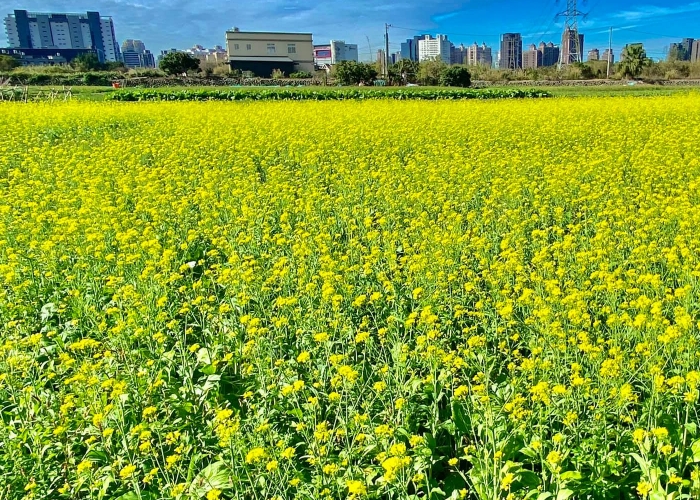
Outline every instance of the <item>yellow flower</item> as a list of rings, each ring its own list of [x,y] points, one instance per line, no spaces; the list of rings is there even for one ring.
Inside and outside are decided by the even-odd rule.
[[[355,480],[350,480],[345,483],[348,489],[348,493],[353,496],[361,496],[366,495],[367,491],[365,484],[363,482]]]
[[[87,460],[83,460],[78,464],[77,469],[77,473],[80,474],[87,471],[91,470],[93,466],[92,462],[91,462]]]
[[[500,485],[501,489],[505,491],[510,490],[511,486],[515,479],[515,475],[511,473],[507,473],[503,478]]]
[[[295,449],[292,447],[287,447],[281,454],[282,457],[286,459],[290,459],[294,457],[295,453]]]
[[[302,364],[307,363],[310,359],[311,357],[309,352],[305,351],[303,351],[296,358],[298,363]]]
[[[636,489],[639,495],[643,497],[645,497],[651,492],[653,488],[652,484],[646,481],[640,481],[637,485]]]
[[[263,459],[266,455],[265,449],[257,447],[259,448],[254,448],[249,451],[246,455],[245,461],[249,464],[253,464],[258,462]]]
[[[272,472],[278,469],[278,461],[274,460],[270,460],[266,465],[266,468],[268,472]]]
[[[207,500],[217,500],[221,497],[222,491],[218,489],[212,489],[207,492],[206,497]]]
[[[137,469],[135,465],[130,464],[122,468],[119,473],[120,478],[125,479],[131,478],[136,472],[136,468]]]
[[[553,450],[547,455],[546,459],[551,465],[555,466],[559,464],[561,462],[562,458],[561,454],[558,452]]]

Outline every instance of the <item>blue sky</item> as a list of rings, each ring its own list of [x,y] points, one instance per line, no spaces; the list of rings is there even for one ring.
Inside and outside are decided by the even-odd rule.
[[[325,43],[332,38],[358,44],[362,58],[368,59],[370,54],[383,46],[384,22],[392,24],[390,31],[391,51],[398,51],[400,42],[422,32],[446,34],[455,43],[485,42],[497,49],[500,32],[522,32],[525,44],[547,41],[559,42],[562,22],[554,16],[565,8],[566,0],[532,0],[528,1],[484,0],[427,2],[423,0],[208,0],[204,1],[184,0],[0,0],[0,13],[2,17],[16,8],[38,11],[79,12],[97,10],[114,18],[117,38],[121,41],[127,38],[141,38],[154,53],[166,48],[186,48],[198,43],[207,46],[224,45],[224,31],[236,25],[242,30],[294,31],[313,32],[315,44]],[[700,1],[662,0],[589,0],[581,1],[580,10],[588,13],[580,27],[585,36],[584,51],[596,47],[602,50],[608,46],[608,27],[615,26],[613,46],[617,56],[625,43],[641,41],[645,43],[649,56],[662,59],[670,43],[684,37],[700,38]],[[5,44],[5,34],[2,28],[0,43]]]

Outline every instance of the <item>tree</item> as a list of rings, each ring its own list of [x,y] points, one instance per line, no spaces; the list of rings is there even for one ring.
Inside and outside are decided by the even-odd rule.
[[[397,73],[402,84],[413,83],[417,82],[417,75],[419,71],[419,66],[418,62],[407,59],[401,59],[395,65],[390,68],[390,70],[395,69],[396,73]]]
[[[622,59],[619,65],[619,69],[624,77],[628,77],[635,78],[639,76],[644,68],[649,65],[651,61],[647,56],[642,44],[633,44],[631,45],[626,45],[622,52]]]
[[[440,76],[440,86],[457,87],[469,87],[471,84],[471,75],[468,69],[463,66],[452,66],[444,69]]]
[[[355,85],[361,83],[361,82],[368,83],[375,80],[378,74],[376,70],[371,64],[363,63],[359,63],[352,61],[342,61],[334,66],[334,78],[342,85]]]
[[[100,62],[97,55],[94,53],[85,53],[77,56],[71,62],[71,66],[78,71],[83,72],[94,71],[103,69],[103,65]]]
[[[5,55],[0,55],[0,71],[10,71],[20,66],[20,61],[13,57]]]
[[[435,86],[439,84],[442,73],[447,67],[447,64],[437,57],[433,59],[422,61],[419,68],[418,77],[419,82],[424,85]]]
[[[170,75],[184,74],[190,71],[198,71],[200,67],[200,60],[184,52],[171,52],[163,56],[159,66],[161,70]]]

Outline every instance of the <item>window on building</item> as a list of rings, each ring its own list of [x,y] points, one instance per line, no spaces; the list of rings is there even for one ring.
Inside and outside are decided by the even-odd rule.
[[[276,47],[274,43],[268,43],[267,46],[267,53],[270,54],[275,54],[276,52]]]
[[[288,53],[291,54],[296,54],[296,45],[294,44],[288,44]]]
[[[252,47],[251,44],[246,44],[246,50],[250,51],[251,49],[252,51]]]
[[[239,44],[234,44],[234,50],[239,50]]]

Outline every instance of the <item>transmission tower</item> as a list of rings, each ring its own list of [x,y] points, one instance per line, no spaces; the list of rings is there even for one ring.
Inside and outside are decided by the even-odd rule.
[[[563,34],[559,65],[565,64],[569,64],[573,62],[583,62],[583,57],[579,34],[579,18],[585,17],[584,13],[578,9],[578,0],[566,0],[567,6],[565,11],[559,13],[556,17],[565,18],[564,32]],[[566,54],[566,60],[563,59]]]

